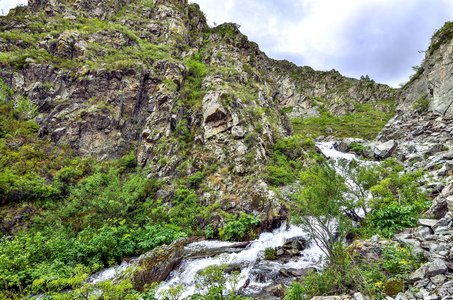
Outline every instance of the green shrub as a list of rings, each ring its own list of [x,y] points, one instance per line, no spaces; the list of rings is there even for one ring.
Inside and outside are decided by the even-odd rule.
[[[350,144],[350,148],[349,150],[353,152],[362,153],[365,148],[362,144],[355,142]]]
[[[188,179],[189,187],[193,189],[197,189],[199,185],[203,180],[204,179],[204,175],[203,172],[197,172],[192,176],[188,177]]]
[[[284,300],[301,300],[308,299],[308,297],[306,294],[305,289],[303,285],[296,281],[295,281],[293,282],[292,282],[288,289],[286,291],[285,295]]]
[[[78,263],[96,270],[100,267],[104,267],[119,262],[125,257],[130,257],[145,252],[163,244],[168,244],[180,236],[186,236],[177,226],[146,225],[143,227],[125,224],[126,220],[111,220],[102,227],[97,229],[89,227],[84,229],[75,236],[63,228],[53,232],[43,233],[20,233],[14,238],[3,240],[0,250],[0,289],[5,287],[6,282],[10,287],[30,285],[34,280],[52,274],[48,279],[70,278],[73,274],[70,268],[74,268]]]
[[[289,164],[285,164],[288,166],[283,165],[275,166],[269,166],[268,168],[268,172],[269,174],[267,179],[270,184],[274,186],[279,186],[288,185],[292,183],[297,179],[297,175],[289,168]]]
[[[270,185],[277,186],[288,185],[294,182],[297,178],[299,173],[302,168],[306,153],[314,150],[314,143],[310,138],[306,138],[299,136],[295,136],[290,138],[278,140],[274,145],[271,158],[268,162],[267,174],[265,176]]]
[[[427,97],[427,95],[423,95],[425,96],[422,96],[415,101],[414,102],[411,107],[412,109],[417,110],[421,112],[425,112],[428,111],[429,105],[429,100]]]
[[[242,277],[238,271],[234,271],[229,274],[226,271],[228,264],[227,257],[225,256],[220,257],[220,265],[212,265],[202,270],[197,274],[195,275],[197,283],[196,285],[196,289],[198,293],[194,295],[196,299],[224,299],[224,292],[226,291],[228,295],[228,299],[237,299],[235,300],[247,299],[242,296],[237,294],[238,285]]]
[[[256,226],[260,223],[261,219],[257,216],[245,214],[246,213],[242,213],[239,219],[230,218],[225,221],[225,225],[219,231],[219,235],[222,240],[235,241],[240,241],[244,238],[246,233],[249,232],[249,236],[253,238],[255,233],[252,230],[256,228]]]
[[[264,252],[264,256],[265,260],[272,260],[276,259],[276,250],[273,248],[269,247],[267,248],[266,248]]]
[[[377,232],[389,238],[393,236],[396,233],[406,228],[411,227],[416,227],[419,214],[415,206],[403,207],[396,204],[391,204],[389,206],[375,210],[369,216],[368,221],[368,225],[373,228]]]
[[[388,246],[383,248],[382,255],[383,260],[382,265],[391,277],[401,279],[408,279],[407,275],[419,268],[420,264],[423,260],[423,254],[417,255],[413,253],[411,248],[407,247],[392,246]]]

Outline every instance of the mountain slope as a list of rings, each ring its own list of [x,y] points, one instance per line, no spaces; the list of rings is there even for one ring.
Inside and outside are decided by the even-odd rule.
[[[261,231],[275,228],[288,216],[286,207],[291,204],[277,187],[294,183],[303,167],[316,162],[314,142],[307,137],[326,134],[372,138],[392,114],[398,91],[372,81],[346,78],[334,70],[326,72],[270,59],[231,22],[210,29],[198,6],[184,0],[78,1],[29,0],[29,7],[19,7],[0,19],[0,66],[2,113],[0,128],[0,177],[2,234],[15,237],[8,240],[7,258],[0,263],[1,275],[18,290],[56,268],[61,271],[60,264],[103,266],[155,247],[149,240],[165,243],[184,233],[234,240],[249,239]],[[19,259],[9,255],[16,250],[25,246],[27,256]],[[122,235],[113,235],[113,227]],[[50,242],[39,243],[40,237]],[[364,122],[369,128],[362,132]]]

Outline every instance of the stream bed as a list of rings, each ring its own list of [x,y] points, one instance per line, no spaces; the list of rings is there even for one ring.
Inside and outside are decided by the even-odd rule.
[[[157,293],[173,286],[182,285],[184,289],[181,299],[196,293],[196,275],[203,269],[212,265],[220,266],[222,262],[227,262],[229,270],[239,271],[241,278],[238,285],[240,294],[254,297],[268,293],[267,289],[278,284],[288,285],[298,277],[302,276],[310,269],[322,270],[324,254],[315,241],[311,240],[309,234],[299,226],[283,224],[281,227],[271,232],[262,233],[259,238],[251,242],[241,243],[207,240],[191,243],[184,248],[184,259],[176,269],[171,272],[165,281],[160,284]],[[124,261],[120,266],[108,268],[89,277],[87,282],[95,284],[101,281],[113,279],[131,264]],[[327,157],[335,161],[341,159],[350,161],[355,158],[354,154],[340,152],[334,149],[334,143],[317,143],[318,149]],[[264,260],[265,248],[281,249],[275,260]],[[304,247],[297,249],[284,250],[291,241],[303,241]]]
[[[240,270],[241,279],[238,285],[240,294],[251,296],[263,293],[267,287],[280,283],[287,284],[295,279],[296,275],[310,268],[321,269],[323,253],[314,242],[308,242],[305,249],[294,255],[281,257],[275,260],[264,260],[264,249],[282,247],[286,241],[301,239],[306,240],[310,237],[302,228],[292,225],[286,226],[285,224],[272,232],[262,233],[257,240],[252,241],[244,248],[235,247],[238,243],[215,241],[203,241],[190,244],[186,246],[185,253],[190,256],[195,256],[200,258],[185,259],[169,276],[165,282],[161,284],[158,291],[181,284],[186,288],[182,298],[195,293],[196,275],[199,271],[211,265],[221,265],[221,260],[227,260],[230,269]],[[211,257],[211,253],[219,253],[218,248],[225,252],[219,256]]]

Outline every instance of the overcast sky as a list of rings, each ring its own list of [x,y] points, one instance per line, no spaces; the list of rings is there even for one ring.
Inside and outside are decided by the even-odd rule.
[[[396,87],[408,80],[413,71],[411,67],[420,64],[424,56],[420,51],[426,50],[433,32],[449,20],[453,21],[453,0],[285,0],[189,0],[198,3],[206,14],[210,25],[232,22],[242,25],[240,29],[250,40],[255,41],[268,56],[277,59],[286,59],[302,66],[308,65],[317,70],[328,70],[335,69],[346,76],[358,78],[362,75],[368,75],[376,81]],[[27,4],[26,0],[0,0],[0,8],[6,12],[18,3]]]

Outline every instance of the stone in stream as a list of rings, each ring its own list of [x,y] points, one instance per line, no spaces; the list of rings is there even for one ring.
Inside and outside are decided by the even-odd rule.
[[[291,275],[286,269],[282,268],[279,270],[279,273],[285,277],[290,277]]]
[[[280,297],[282,298],[285,294],[285,288],[282,284],[279,284],[266,288],[266,292],[269,293],[273,294],[275,296]]]
[[[294,237],[286,240],[283,246],[283,248],[287,249],[304,250],[306,245],[306,239],[303,237]]]
[[[398,144],[396,141],[392,140],[389,141],[381,144],[378,144],[374,149],[374,155],[378,158],[385,159],[391,156],[393,152],[394,152],[398,145]]]
[[[144,285],[156,282],[160,282],[165,280],[170,272],[177,267],[183,258],[183,248],[189,243],[189,239],[183,238],[179,238],[169,245],[164,245],[156,248],[140,256],[132,265],[134,271],[129,275],[125,275],[131,279],[135,290],[139,291],[143,291]]]
[[[306,276],[308,272],[313,271],[311,272],[315,272],[318,271],[314,268],[304,268],[300,269],[288,269],[288,272],[295,277],[304,277]]]

